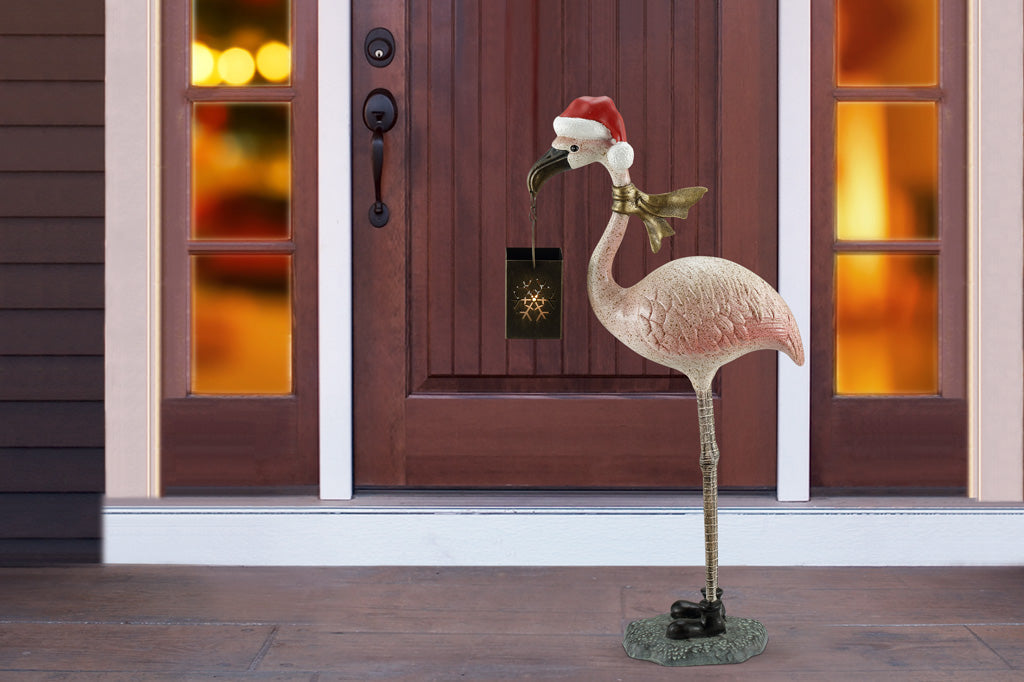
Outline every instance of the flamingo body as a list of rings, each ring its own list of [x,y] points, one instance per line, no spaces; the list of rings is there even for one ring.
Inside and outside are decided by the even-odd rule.
[[[736,263],[720,258],[697,256],[673,260],[652,272],[639,282],[610,299],[596,294],[602,288],[588,285],[592,306],[603,325],[628,348],[653,362],[676,369],[690,378],[695,387],[708,388],[718,367],[749,352],[766,349],[784,352],[798,365],[803,364],[803,347],[793,314],[778,293],[759,276]],[[593,269],[591,281],[600,278],[600,269]]]

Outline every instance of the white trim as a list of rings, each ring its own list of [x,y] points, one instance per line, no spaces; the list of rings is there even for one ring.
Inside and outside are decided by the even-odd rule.
[[[810,495],[810,280],[810,198],[811,194],[810,159],[810,53],[811,33],[810,0],[781,0],[779,4],[779,87],[778,91],[779,125],[778,217],[779,291],[795,316],[808,352],[804,366],[798,367],[780,353],[778,362],[777,463],[777,496],[779,501],[807,501]]]
[[[352,262],[351,239],[351,93],[350,70],[350,3],[332,0],[319,0],[318,71],[319,80],[318,145],[318,217],[319,412],[320,498],[325,499],[350,499],[353,491],[352,476],[352,347],[351,282]]]
[[[106,1],[105,82],[105,334],[106,492],[111,497],[154,497],[158,495],[158,408],[159,348],[157,331],[159,296],[158,281],[159,152],[158,1],[110,0]]]
[[[1024,386],[1021,381],[1024,374],[1024,290],[1024,234],[1024,140],[1021,133],[1024,114],[1024,11],[1019,0],[975,0],[971,7],[970,119],[971,211],[969,278],[974,284],[970,293],[970,495],[982,500],[1017,501],[1024,499]]]
[[[696,566],[704,563],[702,507],[623,507],[601,508],[551,507],[343,507],[217,507],[205,506],[107,506],[104,515],[105,562],[124,564],[277,565],[425,565],[526,566],[593,565]],[[1024,508],[900,508],[878,509],[794,507],[768,507],[725,507],[719,510],[720,561],[723,566],[740,565],[1019,565],[1024,563],[1024,543],[1006,541],[1024,535]]]

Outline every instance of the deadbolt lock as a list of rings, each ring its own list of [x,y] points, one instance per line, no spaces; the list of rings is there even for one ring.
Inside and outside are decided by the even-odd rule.
[[[395,41],[393,36],[389,30],[383,27],[379,27],[371,30],[367,35],[364,41],[364,52],[366,57],[370,64],[376,67],[384,67],[391,63],[395,53]]]

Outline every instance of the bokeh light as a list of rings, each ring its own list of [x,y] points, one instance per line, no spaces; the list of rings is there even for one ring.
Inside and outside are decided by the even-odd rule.
[[[206,77],[206,54],[196,58],[193,63],[192,83],[196,86],[247,87],[289,84],[291,76],[292,0],[189,0],[192,7],[191,22],[191,41],[209,49],[214,61],[211,73]]]
[[[249,51],[239,47],[233,47],[224,51],[217,60],[217,70],[221,79],[229,85],[243,85],[251,81],[255,73],[256,65],[252,55]]]
[[[291,68],[291,54],[288,46],[278,41],[270,41],[261,46],[257,53],[256,62],[259,73],[267,80],[273,82],[281,82],[289,79]]]
[[[192,42],[192,74],[191,81],[193,85],[216,85],[221,81],[216,69],[218,53],[201,42]]]

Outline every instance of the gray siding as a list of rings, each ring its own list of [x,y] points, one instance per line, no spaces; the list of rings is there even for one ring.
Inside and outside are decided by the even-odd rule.
[[[3,0],[0,4],[0,564],[98,561],[100,557],[101,501],[104,482],[103,342],[104,160],[103,144],[104,0]]]

